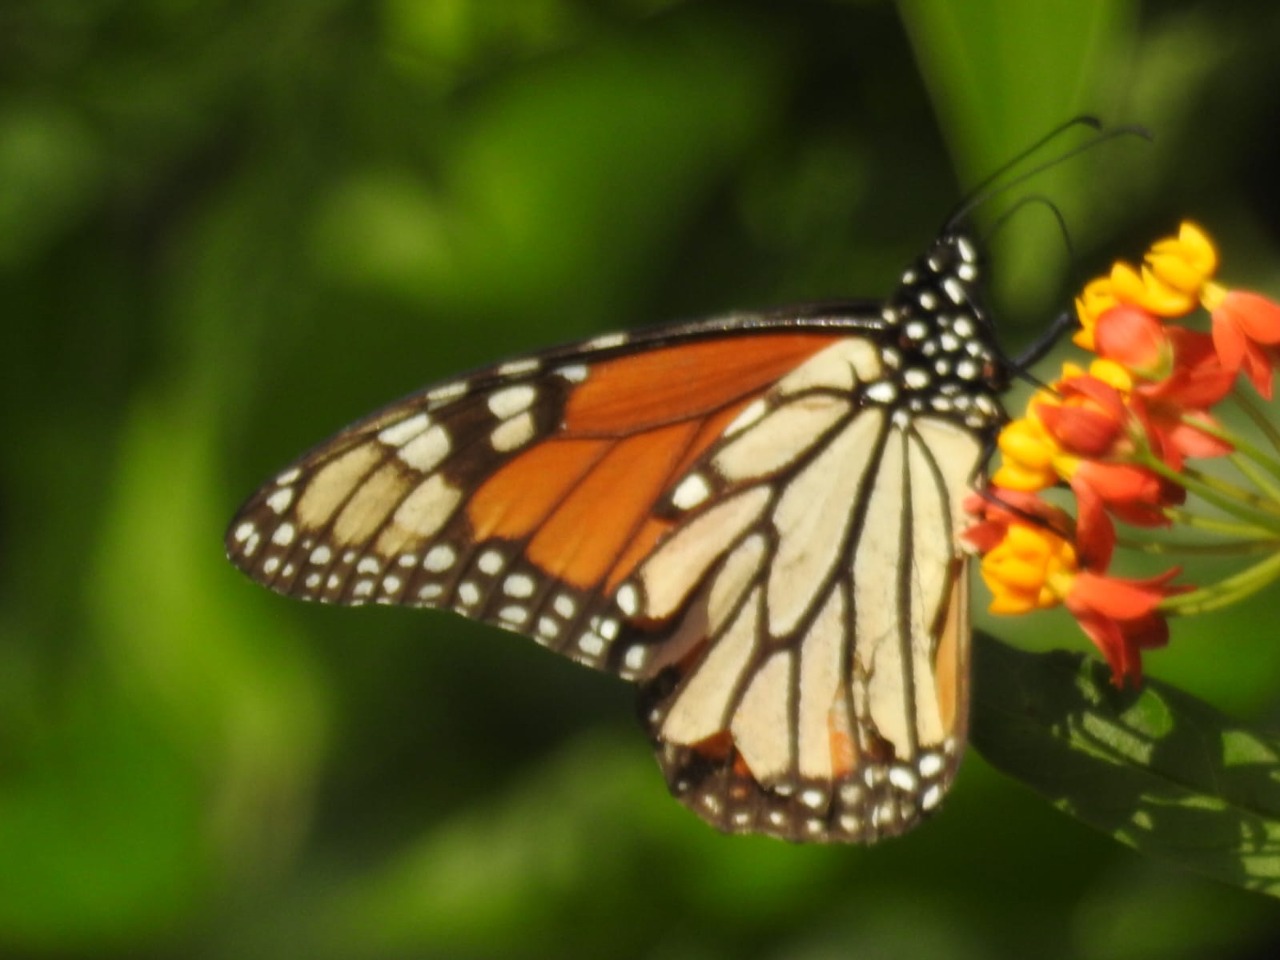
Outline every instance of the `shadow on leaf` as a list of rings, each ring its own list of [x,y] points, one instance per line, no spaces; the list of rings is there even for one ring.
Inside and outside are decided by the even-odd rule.
[[[1140,690],[1116,690],[1104,664],[1080,654],[1059,651],[1037,654],[1017,650],[984,634],[975,639],[973,744],[992,765],[1048,797],[1056,807],[1144,853],[1249,890],[1280,897],[1280,737],[1248,727],[1174,687],[1148,679]]]

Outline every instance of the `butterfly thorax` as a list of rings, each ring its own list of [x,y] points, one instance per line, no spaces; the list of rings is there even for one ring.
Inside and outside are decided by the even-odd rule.
[[[898,335],[892,346],[883,347],[884,364],[897,372],[896,377],[868,390],[868,398],[916,413],[951,415],[971,429],[986,431],[998,426],[1005,419],[997,398],[1007,384],[1006,364],[995,342],[991,321],[983,302],[983,276],[975,245],[961,233],[944,234],[902,274],[898,290],[884,303],[883,318]]]

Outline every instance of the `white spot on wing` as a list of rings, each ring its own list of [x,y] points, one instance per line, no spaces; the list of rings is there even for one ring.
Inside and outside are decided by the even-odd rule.
[[[897,399],[897,386],[891,381],[885,380],[870,385],[865,392],[867,398],[878,403],[891,403]]]
[[[588,369],[586,365],[580,364],[561,366],[555,372],[562,378],[571,383],[580,383],[586,380],[588,373]]]
[[[530,442],[534,437],[536,432],[534,418],[528,410],[504,421],[493,430],[490,435],[490,441],[495,451],[502,453],[512,451]]]
[[[623,333],[613,333],[600,336],[588,341],[587,345],[588,349],[601,350],[608,349],[620,346],[626,343],[628,338],[627,334]]]
[[[445,544],[437,544],[428,551],[424,558],[423,563],[424,568],[432,572],[443,572],[449,569],[454,563],[456,559],[456,553],[452,546]]]
[[[888,780],[891,784],[906,792],[914,792],[919,784],[916,775],[908,768],[901,766],[895,766],[889,770]]]
[[[536,391],[534,387],[528,384],[521,384],[503,389],[492,394],[488,399],[487,405],[494,416],[504,420],[508,419],[529,408],[536,397]]]
[[[522,358],[504,363],[499,366],[497,371],[500,376],[516,376],[533,372],[540,366],[540,361],[536,358]]]
[[[678,484],[671,497],[672,504],[680,510],[688,510],[700,505],[710,494],[710,487],[705,477],[698,473],[693,473],[686,477]]]
[[[507,605],[499,610],[498,617],[505,622],[519,625],[527,621],[529,614],[527,609],[518,605]]]
[[[628,617],[633,616],[638,612],[639,600],[637,590],[633,584],[628,583],[621,586],[616,593],[615,600],[620,610]]]
[[[535,589],[535,582],[529,575],[516,573],[507,577],[503,585],[503,590],[509,597],[526,598],[532,595]]]
[[[398,447],[419,434],[429,426],[430,419],[427,413],[423,412],[391,425],[378,432],[378,439],[389,445]]]
[[[399,458],[410,467],[425,473],[434,470],[450,452],[451,447],[449,435],[446,429],[440,425],[434,425],[403,445],[398,452]]]
[[[914,367],[906,370],[903,374],[903,379],[906,385],[910,388],[916,390],[922,389],[928,385],[931,379],[928,372],[922,368]]]
[[[932,778],[942,771],[944,762],[941,756],[936,753],[925,753],[918,758],[917,767],[921,776],[928,778]]]
[[[284,486],[274,491],[266,500],[266,504],[271,510],[277,514],[282,514],[292,502],[294,495],[294,489],[290,486]]]
[[[466,394],[469,385],[467,380],[458,380],[433,389],[427,395],[429,400],[438,403],[442,403],[456,399]]]

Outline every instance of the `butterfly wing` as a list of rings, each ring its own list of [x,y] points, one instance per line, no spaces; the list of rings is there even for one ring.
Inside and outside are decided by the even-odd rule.
[[[748,402],[841,334],[813,321],[782,329],[768,316],[750,316],[711,321],[633,338],[614,336],[503,364],[406,398],[342,431],[287,468],[246,502],[230,525],[225,544],[231,561],[257,581],[284,595],[339,604],[381,603],[446,608],[521,633],[590,666],[605,667],[605,645],[592,627],[612,592],[671,524],[659,498]]]
[[[626,640],[662,665],[643,688],[643,714],[674,795],[722,829],[804,840],[870,841],[902,832],[938,804],[954,775],[965,742],[969,648],[966,578],[954,535],[962,499],[984,451],[978,438],[944,419],[895,420],[885,409],[826,392],[804,392],[780,405],[758,423],[713,452],[710,460],[728,462],[742,449],[787,447],[781,431],[793,417],[820,418],[827,428],[794,449],[780,473],[763,463],[735,473],[726,495],[708,498],[717,504],[671,534],[644,562],[622,589],[634,588],[645,629],[633,630]]]
[[[408,398],[349,428],[298,461],[248,501],[227,532],[228,554],[243,571],[278,592],[320,601],[445,607],[526,635],[580,662],[641,683],[643,716],[674,795],[725,831],[764,833],[793,840],[869,842],[904,831],[937,805],[954,776],[966,734],[969,633],[963,559],[956,540],[962,497],[1002,416],[998,402],[1000,359],[978,300],[976,254],[963,236],[944,236],[904,276],[896,295],[882,306],[848,305],[733,318],[640,336],[607,338],[502,365]]]

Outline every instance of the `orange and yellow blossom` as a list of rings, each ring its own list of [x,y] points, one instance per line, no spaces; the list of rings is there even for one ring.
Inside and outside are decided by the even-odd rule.
[[[1262,396],[1270,398],[1276,348],[1280,346],[1280,306],[1256,294],[1229,290],[1213,280],[1219,256],[1208,236],[1193,223],[1182,222],[1177,235],[1152,244],[1139,269],[1118,261],[1107,275],[1088,283],[1075,303],[1081,326],[1074,342],[1098,354],[1086,370],[1066,363],[1059,380],[1033,397],[1023,415],[1008,424],[997,439],[1002,458],[987,494],[966,504],[978,520],[965,537],[983,556],[981,572],[993,595],[993,612],[1020,613],[1063,604],[1107,659],[1117,685],[1141,679],[1141,651],[1164,645],[1168,639],[1167,611],[1223,602],[1223,585],[1176,602],[1169,599],[1195,588],[1171,585],[1178,569],[1142,581],[1113,577],[1108,572],[1116,543],[1115,520],[1141,527],[1166,526],[1191,487],[1221,506],[1224,484],[1207,482],[1184,461],[1236,453],[1238,445],[1211,413],[1244,374]],[[1265,487],[1232,515],[1280,538],[1280,505],[1266,502],[1273,487]],[[1040,491],[1068,486],[1075,498],[1075,518],[1038,497]],[[1200,333],[1166,321],[1187,316],[1199,306],[1210,312],[1211,333]],[[1271,572],[1261,563],[1255,579],[1236,577],[1225,592],[1243,597]],[[1252,456],[1254,470],[1274,468]]]
[[[966,506],[981,519],[965,533],[965,539],[983,553],[980,571],[993,596],[992,613],[1018,614],[1065,605],[1110,664],[1116,686],[1141,679],[1141,651],[1167,643],[1168,627],[1158,608],[1163,599],[1191,588],[1168,585],[1178,572],[1175,568],[1156,578],[1136,580],[1108,576],[1105,571],[1110,558],[1110,544],[1104,544],[1092,559],[1087,550],[1077,551],[1075,543],[1060,530],[1071,523],[1066,514],[1023,492],[992,490],[990,498],[972,496]]]
[[[1243,371],[1261,395],[1270,399],[1274,358],[1268,348],[1280,345],[1280,306],[1259,295],[1245,291],[1232,290],[1213,280],[1218,267],[1218,253],[1206,233],[1191,221],[1182,222],[1176,237],[1165,238],[1152,245],[1139,270],[1119,260],[1107,276],[1090,282],[1075,303],[1081,326],[1073,341],[1086,350],[1095,350],[1098,319],[1117,306],[1135,307],[1157,318],[1181,318],[1200,305],[1211,317],[1213,343],[1223,367],[1232,374]]]

